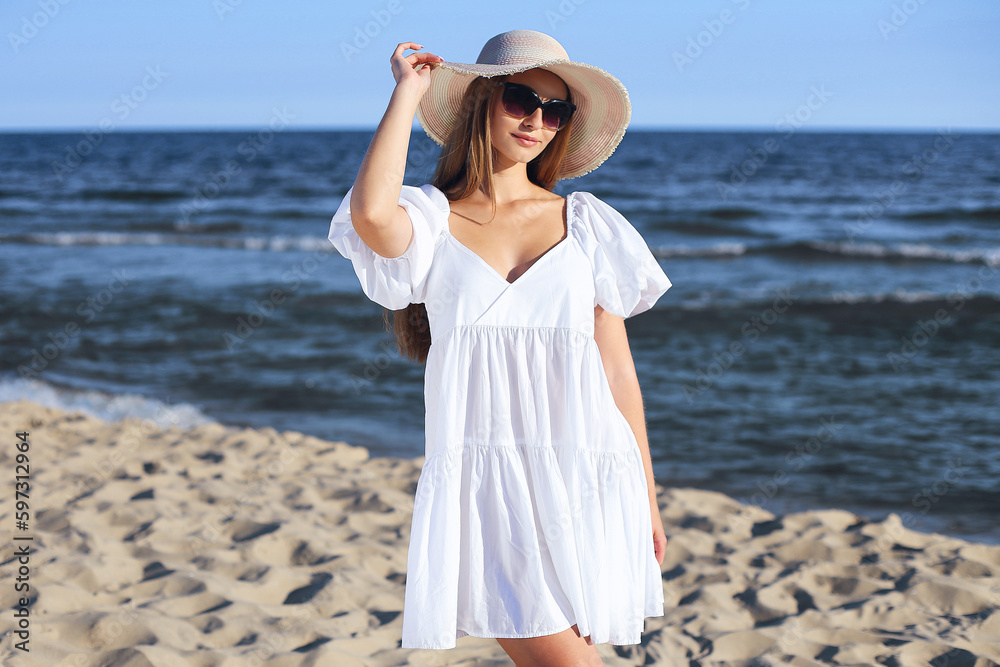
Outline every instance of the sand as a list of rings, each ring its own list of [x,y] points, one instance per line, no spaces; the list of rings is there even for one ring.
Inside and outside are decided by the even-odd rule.
[[[463,636],[452,651],[400,649],[406,557],[413,494],[423,459],[373,458],[365,449],[292,432],[205,425],[186,431],[132,419],[114,423],[22,401],[0,404],[0,420],[7,445],[0,452],[6,477],[0,510],[3,544],[3,572],[0,658],[4,665],[199,666],[276,665],[284,666],[512,665],[495,640]],[[607,665],[1000,665],[1000,547],[906,529],[896,514],[876,523],[844,510],[809,511],[778,516],[712,491],[657,487],[668,544],[662,571],[667,615],[647,620],[641,645],[597,647]],[[16,536],[34,536],[32,541],[13,540],[16,432],[26,430],[30,440],[29,526]],[[28,653],[17,650],[19,597],[29,597]],[[30,544],[28,564],[20,564],[14,550]],[[31,586],[27,593],[15,590],[17,573]]]

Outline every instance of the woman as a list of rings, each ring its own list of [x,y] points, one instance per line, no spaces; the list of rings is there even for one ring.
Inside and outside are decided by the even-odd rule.
[[[641,397],[623,319],[646,311],[671,285],[638,232],[616,210],[588,192],[571,192],[565,199],[551,192],[557,181],[591,172],[616,149],[631,115],[627,93],[617,78],[595,67],[571,61],[557,40],[536,31],[514,30],[487,41],[476,64],[450,63],[431,53],[401,54],[422,45],[401,42],[390,59],[396,86],[355,181],[333,218],[329,238],[341,254],[351,259],[367,297],[392,310],[400,351],[425,363],[426,457],[416,489],[408,555],[401,647],[451,649],[462,636],[494,637],[517,664],[601,664],[595,643],[638,644],[646,616],[663,616],[661,566],[666,542],[656,500]],[[432,185],[402,186],[413,115],[442,149]]]

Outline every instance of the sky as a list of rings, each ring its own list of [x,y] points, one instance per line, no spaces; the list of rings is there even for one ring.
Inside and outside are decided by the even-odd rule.
[[[842,0],[821,3],[798,0],[696,0],[677,1],[540,0],[534,3],[473,3],[466,0],[371,0],[333,3],[298,0],[5,0],[0,7],[0,131],[52,130],[237,129],[265,127],[280,116],[288,129],[375,129],[395,86],[388,59],[399,42],[414,41],[448,61],[475,62],[484,43],[495,34],[514,29],[534,29],[556,37],[572,58],[614,73],[628,89],[633,111],[630,129],[727,129],[772,130],[784,120],[803,130],[934,130],[946,128],[1000,132],[1000,1],[988,0]]]

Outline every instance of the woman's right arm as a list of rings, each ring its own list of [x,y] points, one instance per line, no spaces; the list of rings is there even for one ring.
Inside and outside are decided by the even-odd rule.
[[[430,53],[413,53],[405,57],[401,56],[404,50],[424,47],[411,42],[398,44],[390,60],[396,84],[386,111],[374,134],[355,181],[350,203],[351,219],[357,234],[368,247],[381,256],[392,258],[403,254],[412,240],[412,224],[405,210],[399,203],[411,130],[418,103],[429,87],[431,64],[444,60]],[[428,63],[418,70],[414,68],[422,63]]]

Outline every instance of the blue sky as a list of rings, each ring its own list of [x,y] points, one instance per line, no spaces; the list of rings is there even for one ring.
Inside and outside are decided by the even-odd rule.
[[[772,130],[782,118],[797,117],[801,129],[1000,129],[1000,2],[993,0],[842,0],[821,3],[787,0],[724,0],[673,2],[609,2],[605,0],[546,0],[525,4],[495,3],[480,5],[463,0],[377,0],[354,3],[247,0],[6,0],[0,8],[0,129],[49,129],[260,128],[279,110],[291,121],[288,129],[376,128],[395,84],[387,61],[397,43],[411,40],[450,61],[474,62],[486,39],[516,27],[546,32],[561,42],[571,57],[611,71],[627,86],[633,106],[632,128]]]

